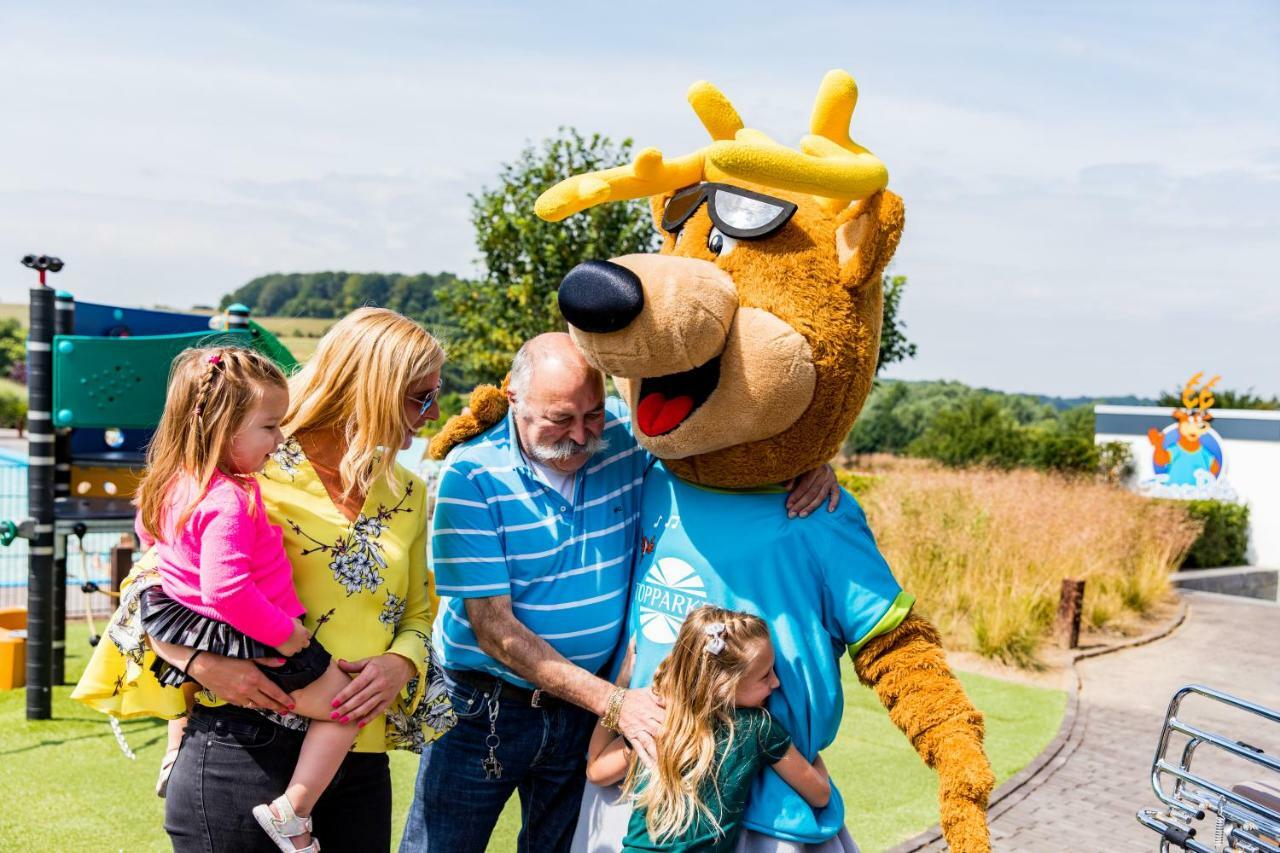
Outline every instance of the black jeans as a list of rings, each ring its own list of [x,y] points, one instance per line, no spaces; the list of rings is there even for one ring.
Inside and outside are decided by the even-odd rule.
[[[254,712],[229,706],[210,708],[196,706],[169,781],[165,807],[165,829],[176,853],[235,853],[255,851],[270,853],[279,849],[252,816],[252,807],[283,795],[299,755],[304,733],[279,726]],[[350,753],[313,810],[314,833],[326,852],[388,850],[391,842],[391,786],[387,755],[374,753]]]

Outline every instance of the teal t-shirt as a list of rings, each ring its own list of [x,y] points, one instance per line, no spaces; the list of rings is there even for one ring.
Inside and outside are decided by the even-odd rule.
[[[628,627],[637,647],[632,686],[649,686],[658,663],[665,658],[688,611],[708,603],[761,616],[770,627],[780,684],[767,707],[809,761],[834,741],[843,710],[840,660],[847,651],[896,626],[908,612],[914,599],[902,591],[879,551],[857,502],[845,492],[833,514],[821,508],[806,518],[787,519],[783,489],[744,493],[705,489],[677,479],[660,462],[647,471],[641,504],[640,543]],[[815,811],[770,768],[753,781],[744,826],[771,836],[802,843],[819,843],[837,834],[844,825],[844,803],[833,784],[830,805]]]
[[[715,779],[702,786],[701,796],[719,826],[719,832],[702,814],[698,815],[688,830],[678,836],[655,844],[647,831],[645,809],[637,808],[632,811],[623,849],[631,851],[706,851],[710,853],[726,853],[735,849],[752,782],[763,767],[775,764],[785,755],[792,742],[790,735],[767,711],[757,708],[735,709],[732,737],[727,726],[717,731],[716,768]]]
[[[1196,476],[1197,471],[1204,470],[1206,477],[1212,477],[1211,466],[1215,460],[1211,452],[1206,448],[1202,446],[1195,451],[1188,451],[1176,445],[1171,448],[1171,460],[1169,464],[1167,481],[1168,485],[1187,485],[1194,486],[1199,485]]]

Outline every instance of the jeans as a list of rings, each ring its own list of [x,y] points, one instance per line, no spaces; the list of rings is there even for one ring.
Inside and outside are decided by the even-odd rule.
[[[496,821],[514,791],[520,795],[522,826],[516,845],[519,853],[551,853],[570,849],[585,781],[586,750],[597,719],[593,713],[548,697],[546,708],[532,708],[526,699],[503,698],[499,681],[486,690],[456,681],[446,669],[445,682],[459,721],[454,729],[423,751],[415,791],[400,849],[404,853],[484,853]],[[488,778],[482,763],[489,755],[491,704],[496,704],[496,756],[502,767],[500,778]]]
[[[195,707],[168,783],[164,825],[176,853],[222,853],[258,851],[273,853],[279,849],[252,816],[252,807],[283,795],[297,761],[304,733],[279,726],[257,713],[229,706],[211,708]],[[326,852],[389,850],[391,838],[391,786],[387,755],[378,753],[349,753],[313,811],[314,833]]]

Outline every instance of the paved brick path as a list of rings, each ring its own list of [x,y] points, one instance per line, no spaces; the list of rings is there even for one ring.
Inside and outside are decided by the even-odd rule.
[[[1202,593],[1185,593],[1190,608],[1185,623],[1170,636],[1150,644],[1079,662],[1081,686],[1075,727],[1062,752],[1025,786],[993,807],[990,816],[995,851],[1157,851],[1158,836],[1138,824],[1133,816],[1140,807],[1158,805],[1150,786],[1150,768],[1160,725],[1173,692],[1186,683],[1201,683],[1277,709],[1280,703],[1280,605]],[[1280,752],[1280,738],[1265,738],[1248,718],[1204,712],[1195,717],[1275,753]],[[1265,771],[1211,761],[1207,750],[1197,754],[1193,769],[1214,767],[1232,781],[1265,776]],[[1196,700],[1195,696],[1184,702],[1180,716],[1189,719]],[[1201,837],[1212,832],[1209,827],[1200,830]],[[944,850],[941,844],[924,849]]]

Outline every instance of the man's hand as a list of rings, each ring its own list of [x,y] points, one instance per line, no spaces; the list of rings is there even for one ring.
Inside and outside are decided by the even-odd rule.
[[[388,652],[381,655],[353,662],[338,661],[338,667],[348,674],[354,674],[351,684],[338,693],[333,702],[335,718],[343,722],[355,721],[362,727],[386,710],[417,671],[413,664],[396,653]]]
[[[651,689],[627,689],[622,705],[618,723],[618,730],[632,745],[645,763],[652,764],[656,759],[656,739],[665,720],[665,712],[660,700]]]
[[[295,706],[292,698],[261,671],[254,661],[234,659],[202,651],[191,661],[186,672],[203,687],[229,703],[243,707],[266,709],[282,715],[291,712]],[[278,658],[262,659],[257,662],[267,666],[280,666],[284,661]]]
[[[805,517],[826,502],[828,512],[833,512],[837,507],[841,493],[841,489],[835,476],[834,469],[828,464],[812,470],[786,483],[785,486],[790,492],[785,503],[789,518]]]

